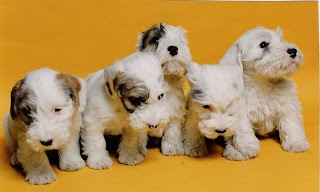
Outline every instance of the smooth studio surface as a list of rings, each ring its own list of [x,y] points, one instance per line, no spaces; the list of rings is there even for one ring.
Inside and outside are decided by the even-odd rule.
[[[211,143],[208,157],[197,159],[184,156],[176,157],[168,157],[161,155],[159,149],[151,149],[144,162],[137,166],[127,166],[119,164],[116,160],[116,154],[111,154],[115,164],[109,169],[98,171],[85,168],[76,172],[62,172],[54,164],[54,169],[57,175],[57,182],[44,186],[33,186],[24,181],[24,175],[9,165],[9,149],[4,140],[2,131],[0,131],[0,192],[26,191],[136,191],[244,191],[248,192],[265,191],[302,191],[315,192],[319,190],[319,141],[318,120],[319,114],[318,21],[318,2],[240,2],[142,1],[75,1],[48,1],[44,0],[22,1],[14,1],[2,0],[0,4],[0,112],[1,119],[10,109],[10,92],[15,83],[29,71],[46,66],[65,73],[71,73],[84,78],[89,74],[110,65],[115,61],[128,55],[136,50],[137,36],[139,32],[161,21],[171,25],[181,25],[187,30],[192,59],[200,64],[217,63],[228,49],[245,31],[259,25],[274,29],[278,26],[282,26],[285,40],[297,44],[304,54],[304,64],[298,73],[292,76],[297,85],[298,96],[302,104],[305,130],[312,149],[299,155],[282,151],[278,139],[261,139],[261,153],[254,159],[243,162],[234,162],[222,158],[222,147]]]

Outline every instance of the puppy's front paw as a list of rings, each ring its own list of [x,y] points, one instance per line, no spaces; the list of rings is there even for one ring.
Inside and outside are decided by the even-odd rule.
[[[56,175],[52,169],[51,167],[41,167],[34,170],[32,170],[28,173],[27,174],[25,180],[29,182],[31,184],[37,185],[41,185],[48,184],[56,180]]]
[[[119,163],[129,165],[137,165],[141,163],[142,161],[143,163],[144,157],[138,152],[131,151],[129,152],[121,152],[119,153],[119,157],[118,159]]]
[[[310,147],[310,145],[307,141],[303,141],[301,142],[296,142],[290,143],[286,142],[282,142],[281,145],[283,149],[284,150],[288,152],[292,152],[299,153],[307,151]]]
[[[248,138],[241,143],[237,143],[236,148],[237,146],[237,150],[239,150],[244,156],[248,156],[248,157],[252,158],[257,156],[260,150],[260,144],[259,140],[255,137],[251,138]]]
[[[236,161],[241,161],[248,160],[249,158],[249,156],[244,155],[240,152],[235,149],[234,147],[229,144],[228,144],[224,150],[223,153],[223,155],[226,159]]]
[[[59,166],[61,170],[66,171],[75,171],[81,169],[85,166],[85,162],[84,161],[80,156],[75,156],[77,157],[70,158],[66,158],[60,159],[60,161]]]
[[[111,167],[113,163],[111,158],[109,157],[107,153],[99,155],[94,155],[88,156],[87,160],[86,162],[88,167],[92,169],[98,169],[96,170],[106,169]]]
[[[186,148],[184,149],[185,155],[192,157],[194,157],[198,158],[203,157],[208,155],[208,151],[206,147],[207,146],[197,146],[199,147],[191,148]]]
[[[184,154],[184,150],[182,146],[182,142],[180,145],[171,143],[172,142],[164,141],[163,141],[161,145],[161,150],[162,154],[169,156],[183,155]]]

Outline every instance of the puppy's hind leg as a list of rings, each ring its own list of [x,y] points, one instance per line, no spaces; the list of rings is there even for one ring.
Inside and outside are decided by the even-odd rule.
[[[141,163],[144,159],[143,155],[141,154],[140,153],[138,149],[139,141],[139,133],[135,131],[130,127],[126,128],[125,128],[117,151],[119,155],[118,161],[123,164],[130,165],[137,165]]]
[[[162,153],[165,155],[169,156],[182,155],[184,154],[184,150],[182,140],[182,133],[181,128],[183,121],[182,119],[175,118],[174,120],[169,123],[167,130],[166,130],[162,139],[161,148]]]

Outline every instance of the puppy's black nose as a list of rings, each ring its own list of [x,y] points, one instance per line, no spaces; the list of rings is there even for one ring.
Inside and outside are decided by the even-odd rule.
[[[175,46],[170,46],[169,45],[168,50],[171,56],[174,56],[178,54],[178,48]]]
[[[218,133],[225,133],[226,131],[226,129],[223,129],[219,130],[214,130]]]
[[[45,146],[50,146],[52,144],[52,140],[48,140],[46,141],[41,141],[41,144]]]
[[[158,124],[148,124],[149,128],[157,128],[158,126]]]
[[[289,54],[291,58],[295,58],[296,56],[297,50],[294,48],[289,48],[287,51],[288,55]]]

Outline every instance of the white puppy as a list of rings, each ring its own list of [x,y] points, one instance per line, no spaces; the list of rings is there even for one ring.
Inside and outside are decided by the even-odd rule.
[[[11,149],[11,165],[16,166],[21,165],[26,173],[26,180],[31,184],[47,184],[56,180],[56,176],[47,158],[45,151],[55,149],[59,149],[59,165],[61,170],[70,171],[74,171],[82,168],[86,164],[80,155],[79,140],[80,125],[82,125],[81,114],[85,107],[86,88],[83,80],[72,75],[59,73],[47,68],[42,68],[31,72],[25,78],[17,82],[11,93],[11,106],[10,113],[6,114],[3,121],[3,126],[5,138]]]
[[[191,55],[188,46],[188,42],[185,36],[186,32],[183,28],[167,25],[160,23],[141,33],[139,37],[138,51],[151,52],[157,56],[161,64],[165,77],[165,81],[169,84],[169,89],[167,93],[166,102],[169,107],[165,114],[170,114],[170,122],[167,127],[149,132],[149,136],[162,137],[161,150],[163,154],[171,156],[176,155],[183,155],[184,151],[182,141],[181,127],[186,113],[185,107],[186,103],[182,85],[180,81],[183,76],[186,72],[189,64],[191,61]],[[142,147],[146,145],[146,143],[141,143]]]
[[[167,125],[170,116],[166,115],[167,107],[165,101],[167,86],[164,80],[163,73],[158,60],[153,54],[137,52],[117,62],[111,66],[90,75],[87,79],[87,104],[86,109],[83,115],[84,123],[84,127],[81,132],[81,136],[84,149],[84,154],[88,156],[87,161],[87,165],[93,169],[103,169],[108,168],[112,165],[112,161],[106,150],[106,143],[103,134],[116,135],[123,134],[118,149],[119,157],[118,162],[129,165],[136,165],[142,162],[147,152],[146,148],[137,147],[139,142],[144,143],[146,139],[145,134],[140,134],[156,128],[161,128]]]
[[[183,131],[185,154],[192,157],[202,157],[207,155],[207,149],[204,137],[212,139],[222,136],[225,138],[227,144],[223,154],[227,159],[234,160],[246,160],[257,155],[259,151],[260,147],[259,141],[255,136],[252,128],[248,119],[244,100],[242,96],[243,90],[242,66],[238,46],[232,46],[224,57],[220,62],[220,65],[206,65],[200,66],[195,63],[191,63],[187,75],[191,88],[188,96],[187,107],[188,111]]]
[[[276,130],[279,131],[280,140],[282,148],[286,151],[293,152],[303,152],[309,149],[310,146],[306,138],[303,126],[303,122],[301,113],[301,105],[296,95],[296,90],[295,85],[289,77],[297,71],[302,64],[302,54],[295,44],[286,43],[282,38],[282,32],[280,28],[274,31],[262,27],[258,27],[245,33],[237,42],[239,45],[242,53],[241,55],[244,71],[244,79],[245,87],[244,94],[248,111],[248,115],[256,133],[265,137]]]

